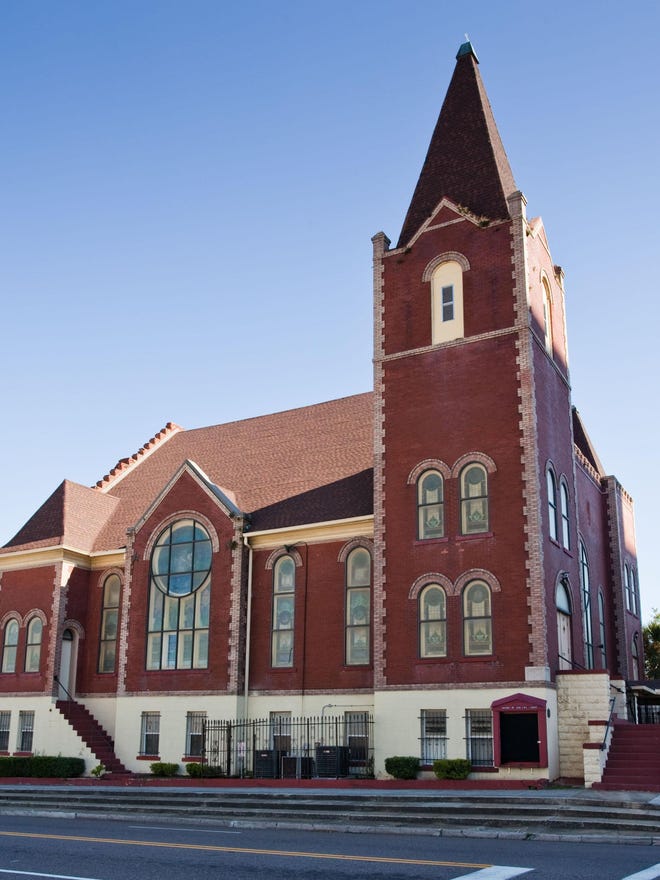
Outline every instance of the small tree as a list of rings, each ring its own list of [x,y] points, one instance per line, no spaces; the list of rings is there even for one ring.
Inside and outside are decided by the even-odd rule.
[[[656,680],[660,679],[660,610],[653,608],[653,615],[650,621],[643,627],[642,632],[644,652],[644,661],[645,673],[647,678]]]

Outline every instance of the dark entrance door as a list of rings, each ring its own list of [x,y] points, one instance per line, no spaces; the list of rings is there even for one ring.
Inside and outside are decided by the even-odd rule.
[[[538,717],[536,712],[521,714],[501,712],[500,720],[501,763],[528,762],[535,763],[539,762],[539,746]]]

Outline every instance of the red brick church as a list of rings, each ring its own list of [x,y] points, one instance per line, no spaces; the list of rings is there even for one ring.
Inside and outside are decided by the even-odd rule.
[[[563,270],[553,261],[542,220],[529,219],[497,129],[471,43],[462,47],[397,243],[380,232],[373,237],[374,385],[371,392],[272,415],[190,430],[169,423],[130,458],[122,460],[91,489],[66,479],[0,552],[0,754],[58,753],[84,756],[90,769],[102,759],[109,769],[148,773],[148,761],[185,763],[212,756],[212,739],[234,730],[233,763],[222,767],[228,773],[322,775],[323,746],[328,743],[339,775],[370,772],[382,777],[387,756],[417,755],[424,771],[439,757],[470,759],[473,778],[600,778],[603,732],[612,707],[625,718],[627,684],[643,676],[632,499],[613,476],[606,475],[572,401],[568,364]],[[101,727],[107,736],[102,748],[90,733]]]

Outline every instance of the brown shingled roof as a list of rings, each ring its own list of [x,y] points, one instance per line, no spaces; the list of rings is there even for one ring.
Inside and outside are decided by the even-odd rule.
[[[470,44],[466,42],[459,51],[456,65],[403,226],[397,247],[405,246],[430,216],[444,197],[467,209],[474,215],[491,219],[505,219],[509,217],[507,198],[517,189],[478,68],[478,61]]]
[[[6,549],[34,549],[39,547],[63,545],[87,552],[92,550],[96,538],[118,504],[118,500],[111,496],[96,492],[92,489],[74,482],[65,480],[61,484],[19,531],[6,545]]]
[[[372,415],[372,393],[367,393],[307,407],[211,427],[179,431],[128,472],[121,480],[104,491],[90,490],[95,494],[113,497],[118,504],[94,542],[94,550],[109,550],[124,544],[126,529],[136,523],[146,508],[186,460],[194,462],[217,485],[234,494],[239,509],[253,514],[253,528],[267,528],[368,514],[372,512],[371,472],[373,466]]]
[[[373,509],[372,492],[372,393],[368,393],[265,416],[187,431],[169,424],[147,455],[132,456],[129,467],[116,466],[114,475],[89,488],[65,480],[9,543],[6,549],[17,550],[63,543],[86,552],[112,550],[125,545],[127,528],[133,526],[186,460],[194,462],[213,483],[235,498],[241,511],[252,514],[252,529],[269,528],[371,514]]]

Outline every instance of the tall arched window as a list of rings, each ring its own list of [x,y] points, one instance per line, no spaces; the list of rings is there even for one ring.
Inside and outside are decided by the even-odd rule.
[[[292,667],[294,660],[295,585],[296,575],[296,563],[291,555],[280,556],[273,567],[273,593],[272,616],[271,663],[273,667],[281,668]]]
[[[546,278],[542,278],[543,296],[543,325],[545,346],[548,353],[552,356],[553,348],[553,338],[551,312],[551,298],[550,289]]]
[[[548,468],[547,473],[548,516],[549,520],[549,535],[552,540],[557,541],[558,537],[557,504],[557,487],[555,475],[551,468]]]
[[[489,531],[488,488],[487,470],[479,463],[470,463],[460,473],[461,533],[465,535],[485,532]]]
[[[606,670],[607,667],[607,648],[606,635],[605,612],[605,603],[602,590],[599,590],[598,595],[599,623],[599,645],[601,660],[601,667]]]
[[[33,617],[30,621],[27,628],[27,635],[25,659],[25,672],[39,672],[42,640],[43,626],[41,619],[37,617]]]
[[[371,577],[371,557],[367,548],[357,547],[350,552],[346,560],[346,586],[345,651],[345,660],[347,665],[362,665],[370,663]]]
[[[98,673],[111,673],[115,671],[116,651],[119,617],[119,605],[121,586],[120,577],[115,574],[111,574],[106,579],[103,586],[103,604],[101,616],[100,638],[98,664]]]
[[[211,578],[212,547],[209,535],[200,523],[192,519],[181,519],[166,527],[156,541],[151,558],[151,577],[146,665],[148,670],[204,668],[208,666],[209,617]]]
[[[419,596],[419,652],[421,658],[443,657],[447,656],[446,625],[446,597],[443,588],[436,584],[430,584],[422,590]]]
[[[630,579],[630,573],[628,565],[624,563],[624,582],[625,598],[626,610],[632,610],[631,586]]]
[[[640,679],[639,647],[639,634],[635,633],[633,637],[631,648],[632,660],[632,678],[636,681]]]
[[[557,622],[558,638],[558,650],[559,670],[572,669],[571,600],[568,583],[567,579],[563,578],[557,585],[556,594]]]
[[[5,626],[4,633],[2,663],[2,673],[14,673],[16,670],[16,662],[19,628],[18,620],[10,619]]]
[[[473,581],[465,587],[463,594],[464,650],[466,656],[492,654],[493,650],[492,629],[491,596],[490,588],[484,581]]]
[[[631,565],[629,570],[630,588],[631,610],[634,614],[638,614],[642,610],[639,606],[639,598],[637,578],[635,568]]]
[[[417,486],[418,532],[418,539],[424,539],[444,537],[444,494],[443,477],[438,471],[430,470],[423,473],[418,479]]]
[[[580,540],[579,551],[580,577],[581,584],[584,638],[585,667],[588,669],[594,669],[594,653],[592,623],[590,577],[588,559],[584,545]]]
[[[562,534],[562,544],[565,549],[570,550],[571,545],[570,534],[569,503],[569,497],[567,485],[562,478],[560,485],[561,518]]]
[[[463,268],[457,261],[449,260],[438,264],[431,277],[432,315],[432,343],[436,344],[463,337],[464,333],[463,304]]]

